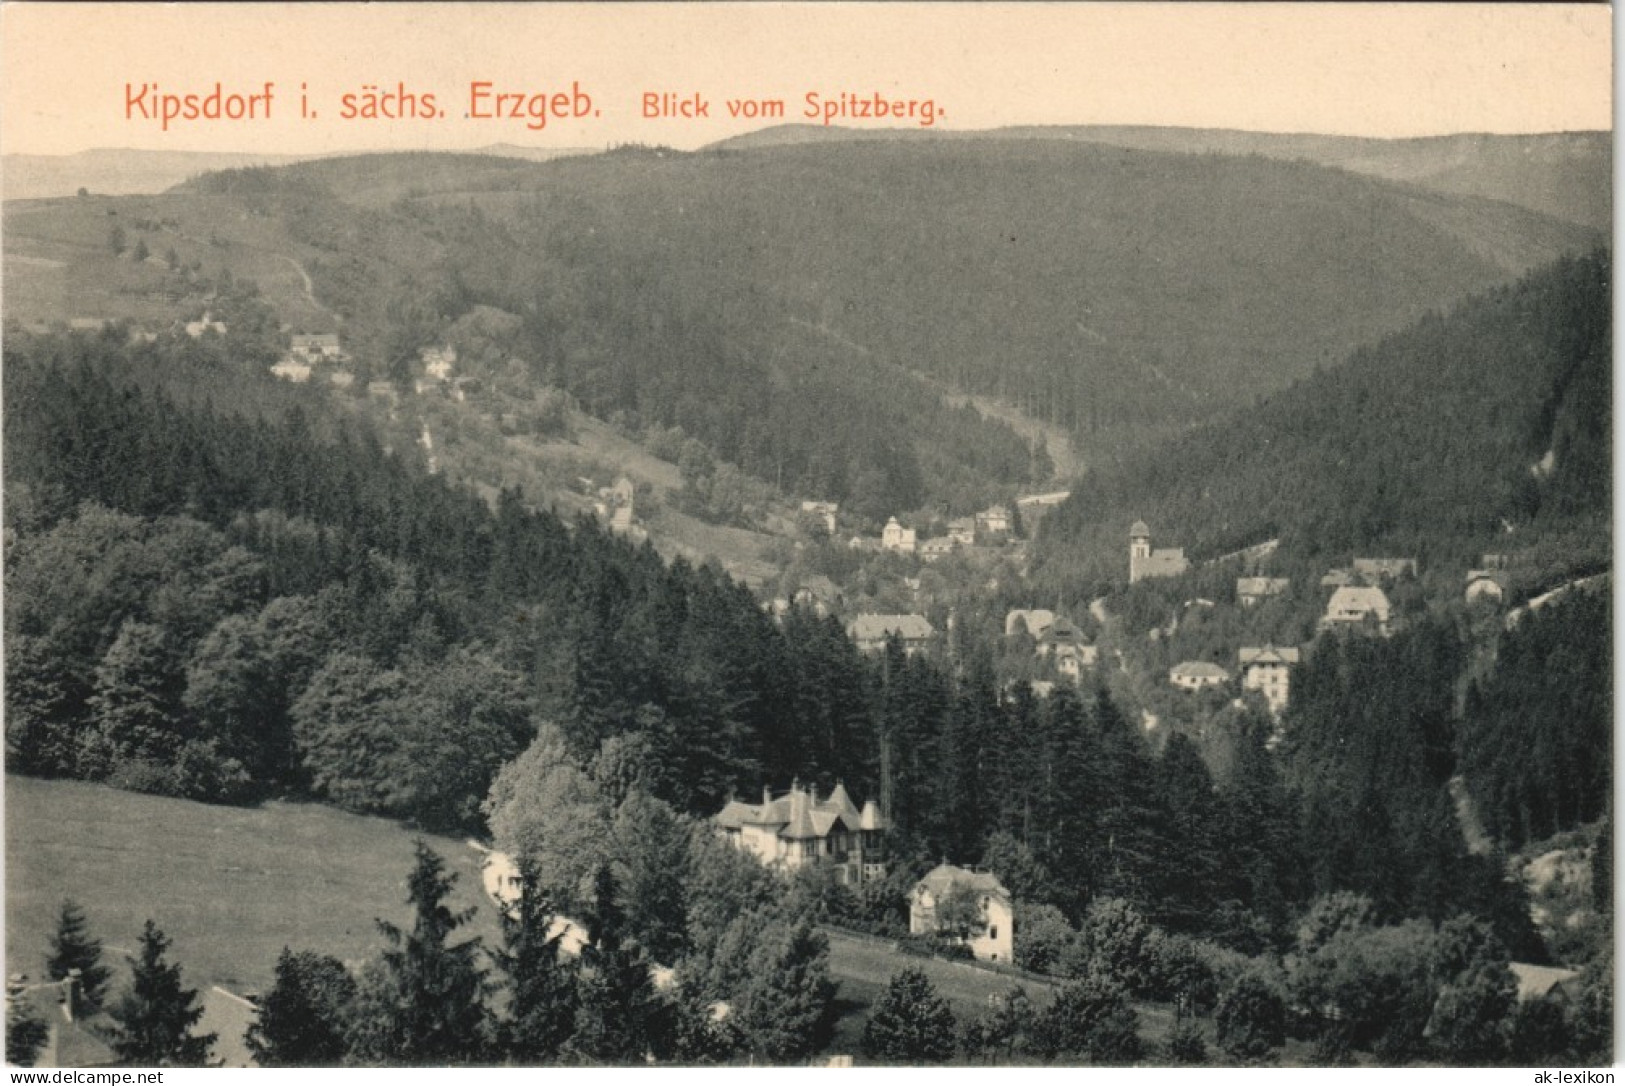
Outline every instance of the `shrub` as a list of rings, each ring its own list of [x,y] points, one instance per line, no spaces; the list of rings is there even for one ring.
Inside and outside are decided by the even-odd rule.
[[[1033,1050],[1047,1060],[1084,1056],[1095,1064],[1117,1064],[1130,1062],[1142,1054],[1143,1048],[1137,1033],[1138,1021],[1125,988],[1106,975],[1093,973],[1064,988],[1033,1024],[1031,1039]]]
[[[927,978],[919,969],[905,968],[892,977],[885,992],[872,1008],[864,1033],[863,1046],[866,1054],[883,1061],[913,1064],[937,1064],[945,1062],[953,1056],[956,1031],[954,1015]]]
[[[1216,1012],[1217,1043],[1230,1055],[1243,1060],[1261,1059],[1284,1042],[1286,1011],[1285,1002],[1277,985],[1260,973],[1255,971],[1241,975],[1221,995]]]
[[[1169,1033],[1165,1042],[1165,1049],[1169,1062],[1180,1065],[1203,1065],[1207,1059],[1207,1050],[1205,1038],[1201,1028],[1194,1020],[1187,1018],[1178,1022]]]

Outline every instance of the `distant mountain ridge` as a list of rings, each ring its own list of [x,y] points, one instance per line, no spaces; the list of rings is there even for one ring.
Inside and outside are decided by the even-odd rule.
[[[863,140],[943,140],[1022,139],[1090,142],[1135,149],[1200,154],[1260,155],[1281,160],[1299,159],[1393,181],[1409,182],[1437,191],[1500,200],[1590,227],[1607,228],[1612,220],[1612,133],[1604,131],[1514,134],[1467,133],[1399,139],[1147,126],[1022,126],[963,132],[910,129],[860,129],[797,124],[772,127],[712,144],[714,150],[747,150],[803,144]]]
[[[274,167],[327,158],[348,157],[359,152],[336,152],[328,154],[268,154],[252,152],[202,152],[105,148],[98,148],[64,155],[5,154],[0,160],[0,197],[9,200],[72,196],[82,188],[96,195],[157,194],[206,172],[249,167]],[[540,148],[506,144],[495,144],[458,153],[540,161],[568,155],[595,153],[588,148]]]

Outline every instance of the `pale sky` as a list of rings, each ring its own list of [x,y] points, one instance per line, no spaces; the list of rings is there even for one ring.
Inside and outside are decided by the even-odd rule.
[[[1509,133],[1611,128],[1612,12],[1603,5],[1086,4],[264,5],[10,3],[0,9],[0,149],[15,153],[66,153],[96,147],[308,153],[342,150],[471,148],[498,142],[564,147],[636,141],[690,148],[774,122],[728,116],[728,99],[782,99],[786,121],[805,121],[808,91],[827,101],[845,92],[935,103],[938,129],[977,129],[1020,124],[1152,124],[1381,136],[1413,136],[1465,131]],[[178,120],[166,131],[126,99],[145,82],[164,94],[256,94],[273,82],[269,120]],[[526,119],[465,118],[478,80],[494,93],[554,94],[578,84],[592,100],[588,117],[551,117],[539,132]],[[445,116],[427,120],[340,119],[341,96],[371,85],[433,97]],[[642,96],[650,92],[708,99],[709,118],[645,119]],[[316,118],[299,117],[302,82]],[[893,122],[847,117],[835,123],[878,126]]]

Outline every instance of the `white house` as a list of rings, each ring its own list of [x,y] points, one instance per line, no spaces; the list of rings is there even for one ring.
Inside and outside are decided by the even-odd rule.
[[[832,866],[841,882],[854,885],[885,876],[884,839],[887,826],[877,804],[871,798],[859,811],[840,782],[826,799],[820,799],[814,786],[803,788],[797,781],[786,795],[775,798],[765,786],[759,806],[731,799],[715,817],[716,825],[728,841],[767,864],[791,869],[816,862]]]
[[[857,616],[848,624],[847,633],[860,651],[883,651],[889,637],[894,633],[899,637],[906,652],[910,655],[925,650],[936,631],[924,616],[913,614],[896,615],[866,614]]]
[[[1170,668],[1169,679],[1172,684],[1183,689],[1198,690],[1220,686],[1229,681],[1230,675],[1226,669],[1207,661],[1185,661]]]
[[[1149,578],[1177,576],[1186,572],[1190,566],[1182,548],[1153,550],[1151,542],[1151,532],[1145,522],[1137,520],[1130,528],[1130,584]]]
[[[1290,668],[1300,662],[1300,651],[1297,647],[1281,648],[1268,645],[1262,647],[1242,647],[1238,654],[1238,662],[1243,674],[1243,690],[1262,692],[1272,713],[1278,716],[1286,707],[1290,694]]]
[[[1236,595],[1238,603],[1245,607],[1257,606],[1265,600],[1286,593],[1290,586],[1290,578],[1254,577],[1243,577],[1236,580]]]
[[[916,549],[916,529],[901,527],[895,516],[890,518],[883,530],[881,545],[885,550],[901,554],[913,554]]]
[[[1390,604],[1382,588],[1350,585],[1337,588],[1328,603],[1326,613],[1320,621],[1321,629],[1349,629],[1371,624],[1382,634],[1387,634],[1390,614]]]
[[[943,863],[931,871],[915,885],[910,895],[910,934],[932,934],[941,931],[943,921],[939,911],[952,897],[963,895],[974,903],[978,913],[963,940],[978,960],[1013,963],[1014,926],[1013,905],[1010,893],[994,875]]]

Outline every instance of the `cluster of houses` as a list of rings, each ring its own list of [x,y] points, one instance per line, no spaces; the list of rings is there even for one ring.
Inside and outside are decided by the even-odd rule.
[[[776,796],[765,787],[759,804],[731,799],[713,819],[719,833],[732,844],[768,866],[789,872],[815,863],[829,867],[839,882],[856,887],[885,877],[887,868],[886,836],[890,823],[873,798],[859,807],[839,781],[828,796],[821,797],[816,787],[794,782],[787,793]],[[1009,963],[1014,961],[1014,916],[1012,895],[993,874],[942,863],[917,882],[909,894],[911,935],[945,935],[966,945],[977,959]]]
[[[1386,636],[1391,630],[1392,607],[1385,589],[1400,578],[1417,576],[1418,567],[1415,558],[1355,558],[1350,566],[1331,570],[1321,578],[1320,587],[1333,590],[1317,626],[1321,631],[1368,632]],[[1290,699],[1291,669],[1302,661],[1302,650],[1298,647],[1265,646],[1241,646],[1236,661],[1243,691],[1261,693],[1272,714],[1279,717]],[[1181,575],[1191,567],[1182,549],[1153,549],[1151,531],[1144,521],[1136,521],[1130,528],[1130,582]],[[1176,688],[1194,692],[1227,687],[1235,678],[1230,670],[1209,660],[1187,660],[1170,667],[1167,681]],[[1290,578],[1252,575],[1235,579],[1235,600],[1241,608],[1252,609],[1290,593]],[[1273,552],[1278,544],[1274,540],[1221,559],[1261,560]],[[1487,570],[1496,556],[1484,556]]]
[[[1418,560],[1405,557],[1359,557],[1348,566],[1331,569],[1320,578],[1320,587],[1332,590],[1316,627],[1322,632],[1367,633],[1386,637],[1392,630],[1393,608],[1387,592],[1397,580],[1419,576]],[[1274,716],[1280,716],[1289,700],[1291,669],[1302,661],[1302,648],[1269,645],[1240,647],[1236,662],[1243,691],[1261,693]],[[1150,578],[1175,576],[1191,568],[1181,549],[1153,550],[1150,530],[1143,521],[1136,521],[1130,531],[1130,583]],[[1508,561],[1504,554],[1484,554],[1478,567],[1466,573],[1465,602],[1500,605],[1508,590]],[[1191,660],[1174,665],[1167,674],[1169,684],[1192,692],[1226,687],[1234,678],[1230,671],[1214,662]],[[1235,580],[1235,601],[1248,610],[1290,593],[1290,578],[1246,575]],[[1269,557],[1277,543],[1273,541],[1220,559]]]
[[[949,521],[944,535],[920,541],[916,528],[903,526],[895,516],[889,518],[878,539],[857,535],[851,537],[847,543],[852,550],[920,557],[923,562],[935,562],[963,548],[979,545],[992,546],[1009,541],[1013,536],[1014,522],[1008,505],[995,505],[970,517],[957,518]],[[809,511],[807,506],[828,503],[803,503],[803,511]]]
[[[291,336],[289,350],[270,368],[271,374],[294,383],[307,383],[319,367],[328,366],[334,367],[327,371],[328,380],[337,387],[348,388],[354,383],[354,374],[343,367],[351,358],[344,350],[336,333],[296,333]]]
[[[348,389],[354,385],[356,377],[348,365],[354,359],[343,347],[338,333],[293,333],[287,351],[269,370],[275,377],[295,383],[306,383],[323,373],[333,387]],[[437,393],[464,403],[468,395],[479,391],[479,381],[466,377],[455,377],[453,372],[457,358],[455,349],[449,346],[430,346],[419,349],[419,360],[424,375],[414,381],[414,392],[419,396]],[[395,402],[400,395],[394,384],[384,380],[374,380],[366,386],[369,395]],[[194,334],[188,324],[188,334]]]

